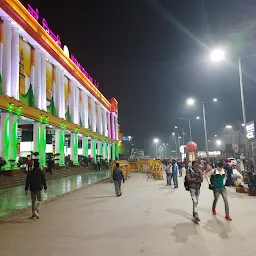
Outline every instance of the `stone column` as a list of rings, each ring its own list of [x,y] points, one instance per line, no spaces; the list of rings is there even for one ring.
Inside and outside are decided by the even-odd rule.
[[[2,79],[2,73],[3,57],[3,49],[4,33],[4,22],[1,18],[0,23],[0,75]]]
[[[80,112],[77,112],[82,110],[78,110],[79,102],[79,89],[78,89],[76,81],[72,81],[72,93],[71,98],[72,96],[71,103],[71,110],[72,122],[76,124],[79,124],[79,113]]]
[[[99,139],[97,142],[97,155],[102,155],[102,143]]]
[[[98,105],[98,118],[99,132],[101,134],[103,134],[103,130],[102,119],[102,109],[100,105]]]
[[[103,142],[103,151],[102,149],[103,153],[102,151],[103,158],[104,160],[107,159],[107,143],[105,142]]]
[[[19,28],[16,26],[12,26],[12,31],[11,50],[11,96],[15,98],[15,99],[19,99]]]
[[[41,90],[42,76],[41,78],[42,72],[41,67],[42,63],[41,54],[41,50],[38,48],[36,48],[35,51],[35,75],[34,86],[35,104],[36,108],[41,109],[41,98],[42,100]]]
[[[45,166],[46,158],[46,125],[38,122],[34,122],[33,131],[33,152],[38,152],[39,154],[38,158],[41,166]]]
[[[97,119],[96,115],[96,111],[95,100],[94,98],[91,98],[91,105],[92,119],[92,129],[95,133],[96,131],[96,117]]]
[[[112,159],[111,158],[111,143],[108,143],[108,160]]]
[[[0,157],[2,157],[6,162],[6,166],[4,166],[4,169],[8,169],[10,165],[9,161],[9,131],[10,117],[9,113],[4,113],[4,112],[0,114],[1,115],[0,126],[0,134],[1,132],[0,141]]]
[[[83,136],[82,139],[82,146],[83,156],[89,157],[88,156],[88,137],[87,136]]]
[[[94,162],[96,162],[96,143],[95,139],[91,139],[91,157],[94,158]]]
[[[82,111],[82,118],[83,116],[82,121],[83,127],[88,129],[89,128],[88,121],[88,95],[84,90],[82,93],[83,100],[82,103],[82,110],[78,110],[81,111]]]
[[[65,133],[64,131],[60,129],[56,129],[55,132],[55,149],[56,153],[58,153],[60,154],[59,159],[60,159],[59,161],[59,165],[61,166],[65,166],[65,153],[64,149],[65,143]]]
[[[104,125],[104,134],[107,138],[108,136],[108,125],[107,112],[104,108],[103,110],[104,111],[103,114],[104,112],[103,116],[104,120],[103,119]]]
[[[18,118],[16,115],[10,114],[9,121],[9,153],[8,160],[15,160],[16,162],[17,155],[18,137]]]
[[[64,70],[60,67],[57,66],[56,69],[56,96],[55,94],[56,102],[56,106],[57,116],[61,118],[65,118],[65,114],[64,95]]]
[[[116,160],[119,160],[119,149],[118,144],[115,144],[115,148],[116,146],[115,150]]]
[[[112,112],[110,117],[111,121],[111,138],[114,139],[116,138],[115,127],[115,116],[113,112]]]
[[[46,55],[43,51],[41,54],[41,108],[42,110],[47,111],[46,96]]]
[[[75,133],[71,133],[71,157],[70,157],[73,162],[74,165],[78,165],[79,164],[78,161],[78,135]]]
[[[4,34],[3,51],[3,55],[2,74],[2,94],[4,95],[11,96],[11,48],[12,42],[11,44],[12,36],[11,21],[9,18],[5,18],[4,21]]]
[[[119,133],[118,122],[118,118],[119,117],[115,116],[115,139],[118,140],[119,140]]]
[[[108,129],[108,137],[111,138],[112,138],[111,129],[111,120],[110,116],[111,118],[111,114],[109,111],[107,114]]]

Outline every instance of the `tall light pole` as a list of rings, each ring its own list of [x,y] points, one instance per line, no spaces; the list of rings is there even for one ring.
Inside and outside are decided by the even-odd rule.
[[[175,129],[179,129],[177,128],[181,129],[182,133],[182,142],[184,146],[184,137],[185,133],[184,132],[183,127],[181,127],[175,126]],[[179,134],[178,135],[179,137]]]
[[[174,136],[175,148],[176,154],[176,158],[178,153],[177,144],[176,135],[173,131],[172,136]]]
[[[193,104],[198,103],[202,104],[203,116],[204,131],[205,137],[205,142],[206,154],[208,158],[209,156],[209,150],[208,143],[207,126],[206,117],[205,108],[205,104],[209,102],[201,102],[194,100],[196,99],[190,98],[187,100],[187,104],[190,105],[195,105]],[[213,100],[213,102],[217,102],[218,101],[215,97]]]
[[[160,139],[156,138],[152,141],[155,143],[156,147],[156,158],[157,158],[158,144],[159,140]]]
[[[245,124],[244,127],[244,133],[246,137],[246,122],[247,124],[245,107],[244,98],[244,87],[243,82],[242,63],[241,64],[242,59],[243,59],[255,56],[256,54],[251,54],[249,55],[244,56],[240,56],[237,58],[238,64],[239,77],[240,93],[242,110],[243,124]],[[225,54],[224,50],[220,49],[215,49],[210,53],[210,57],[212,61],[217,62],[223,61],[225,58]],[[248,140],[245,136],[246,149],[246,153],[248,159],[249,149]]]
[[[188,121],[190,136],[190,141],[192,141],[192,127],[191,122],[193,119],[184,118],[180,118],[181,120],[185,120]],[[198,116],[197,115],[196,120],[199,120],[201,118]]]

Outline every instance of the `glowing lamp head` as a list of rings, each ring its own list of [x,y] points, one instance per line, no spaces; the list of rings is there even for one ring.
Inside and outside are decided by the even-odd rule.
[[[187,101],[188,106],[189,105],[191,105],[195,104],[195,100],[193,98],[189,98]]]
[[[159,141],[158,137],[157,139],[156,137],[153,141],[154,143],[158,143]]]
[[[216,140],[216,144],[217,146],[221,146],[222,142],[221,140]]]
[[[224,128],[228,129],[232,129],[232,125],[226,125],[226,127]]]
[[[221,49],[217,49],[213,50],[210,54],[210,57],[213,62],[219,62],[224,60],[225,56],[225,54],[223,50]]]

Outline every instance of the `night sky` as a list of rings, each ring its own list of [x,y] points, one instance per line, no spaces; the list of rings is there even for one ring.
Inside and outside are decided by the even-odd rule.
[[[239,88],[238,69],[231,64],[236,60],[230,56],[230,61],[217,64],[211,63],[208,57],[208,50],[216,46],[223,45],[231,55],[250,54],[255,52],[256,26],[255,21],[256,5],[254,0],[181,0],[177,1],[137,0],[95,0],[91,1],[35,0],[26,0],[23,4],[29,3],[40,11],[40,17],[46,17],[49,26],[55,34],[59,34],[63,45],[67,45],[70,51],[91,75],[95,79],[100,82],[100,89],[107,98],[114,96],[119,102],[119,123],[124,134],[134,136],[136,147],[145,149],[146,153],[151,153],[154,148],[152,144],[153,137],[159,137],[164,143],[169,141],[175,125],[182,125],[188,134],[188,124],[179,120],[179,117],[194,118],[202,115],[200,107],[186,107],[185,102],[187,97],[193,96],[202,101],[210,100],[216,96],[219,100],[218,104],[209,103],[206,107],[208,123],[209,138],[222,131],[225,124],[239,125],[242,119]],[[247,117],[248,122],[255,119],[255,105],[256,81],[255,75],[256,58],[250,58],[243,62],[244,68],[248,74],[244,79]],[[192,125],[194,139],[198,144],[200,149],[204,149],[203,125],[201,121],[195,121]]]

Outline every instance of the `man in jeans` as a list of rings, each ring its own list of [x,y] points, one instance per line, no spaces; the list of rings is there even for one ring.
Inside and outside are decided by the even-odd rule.
[[[28,190],[29,188],[31,193],[32,209],[32,216],[29,218],[35,218],[39,219],[39,213],[40,207],[42,203],[42,196],[41,191],[44,186],[45,193],[47,190],[47,188],[45,176],[43,172],[40,168],[38,159],[34,159],[34,166],[32,170],[28,172],[26,181],[25,190],[25,195],[28,195]],[[36,200],[38,201],[36,204]]]
[[[123,172],[121,168],[120,167],[119,163],[116,163],[116,167],[113,171],[113,180],[115,187],[116,196],[119,197],[122,195],[121,189],[121,185],[122,179],[124,184],[125,180]]]
[[[170,186],[171,185],[172,173],[172,166],[171,162],[168,162],[167,166],[166,167],[166,175],[167,185],[165,186]]]
[[[177,164],[175,159],[174,161],[173,159],[172,170],[172,175],[174,184],[174,188],[178,188],[178,177],[179,169]]]
[[[213,190],[214,195],[214,199],[212,207],[212,211],[213,215],[216,215],[216,206],[219,196],[221,195],[224,201],[225,207],[225,212],[226,214],[225,219],[229,221],[231,221],[232,220],[229,214],[229,207],[227,195],[227,191],[225,187],[226,179],[227,176],[225,171],[224,168],[224,164],[221,162],[220,161],[217,165],[217,169],[213,169],[207,174],[207,178],[209,183]]]
[[[193,204],[193,217],[194,217],[196,221],[200,221],[200,219],[198,213],[198,208],[197,210],[199,198],[200,192],[201,182],[202,184],[203,180],[202,174],[196,161],[193,161],[192,163],[192,167],[190,167],[187,169],[186,176],[186,180],[188,183],[190,193]]]

